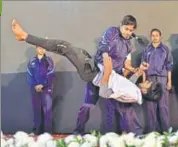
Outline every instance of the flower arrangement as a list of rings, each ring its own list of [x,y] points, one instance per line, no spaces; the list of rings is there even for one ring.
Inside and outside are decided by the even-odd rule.
[[[35,139],[35,138],[28,135],[27,133],[20,131],[14,134],[11,138],[7,138],[1,131],[1,147],[178,147],[178,131],[173,133],[171,128],[169,132],[165,132],[163,136],[157,132],[152,132],[148,134],[141,136],[139,136],[135,137],[135,134],[131,133],[119,135],[117,134],[112,132],[102,135],[98,132],[97,131],[93,131],[89,134],[87,134],[83,136],[79,135],[70,135],[65,138],[55,140],[50,134],[46,133],[43,134],[39,136]]]

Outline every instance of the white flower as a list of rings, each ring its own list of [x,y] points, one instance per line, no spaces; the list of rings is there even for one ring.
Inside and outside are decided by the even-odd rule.
[[[14,135],[15,145],[16,147],[20,147],[28,144],[27,141],[28,141],[28,137],[29,137],[27,133],[20,131],[19,131]]]
[[[98,141],[97,137],[90,134],[87,134],[83,136],[83,138],[85,142],[89,142],[92,146],[97,146],[98,142]]]
[[[101,136],[99,143],[100,141],[100,146],[103,147],[109,147],[107,146],[112,147],[119,147],[117,146],[121,147],[125,147],[125,146],[124,142],[123,137],[118,137],[120,136],[115,133],[111,133],[113,132],[109,133],[105,134],[107,135]]]
[[[7,140],[6,143],[8,146],[13,145],[14,145],[15,142],[13,138],[11,138]]]
[[[162,147],[162,146],[164,142],[165,136],[162,135],[162,136],[157,137],[156,143],[156,147]]]
[[[147,138],[144,138],[144,143],[143,147],[156,147],[157,142],[157,138],[159,134],[155,132],[153,132],[149,134],[145,137]]]
[[[24,132],[20,131],[19,131],[15,133],[14,137],[15,139],[28,138],[28,134]]]
[[[43,133],[45,134],[41,134],[40,137],[39,135],[37,139],[38,147],[45,147],[47,142],[53,139],[53,137],[48,133]]]
[[[78,135],[77,136],[75,135],[70,135],[66,137],[64,141],[65,141],[66,144],[70,144],[72,142],[82,142],[82,138],[83,140],[82,136]]]
[[[169,143],[174,144],[178,142],[178,136],[174,135],[172,136],[170,136],[168,137]]]
[[[110,136],[113,137],[117,137],[119,136],[115,133],[111,132],[107,133],[105,135],[101,136],[100,140],[99,141],[100,146],[103,147],[107,147],[108,145],[109,140]]]
[[[175,134],[178,138],[178,129],[177,132]]]
[[[69,143],[70,144],[66,147],[80,147],[80,144],[77,142],[73,142]]]
[[[2,137],[1,140],[1,147],[6,147],[7,143]]]
[[[141,147],[143,145],[144,141],[140,139],[136,138],[134,133],[129,133],[127,134],[123,134],[122,136],[124,141],[126,145],[131,146]]]
[[[91,142],[85,142],[79,147],[97,147],[97,145],[95,145]]]
[[[56,147],[57,143],[56,145],[56,141],[52,140],[51,140],[46,143],[46,147]]]
[[[28,145],[28,147],[38,147],[38,143],[34,141],[35,142],[30,142]]]
[[[2,130],[1,133],[1,138],[5,137],[4,136]]]

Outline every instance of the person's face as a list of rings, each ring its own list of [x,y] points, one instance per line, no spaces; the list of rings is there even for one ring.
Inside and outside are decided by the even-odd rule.
[[[36,50],[37,55],[42,55],[42,57],[45,53],[45,49],[40,47],[37,47]]]
[[[157,31],[153,31],[151,34],[151,39],[152,43],[160,43],[161,41],[161,36],[159,32]]]
[[[147,93],[149,88],[151,87],[152,83],[153,82],[146,81],[141,83],[140,82],[139,86],[142,93],[145,94]]]
[[[134,31],[135,30],[134,25],[122,25],[120,28],[120,30],[122,35],[125,39],[129,39]]]

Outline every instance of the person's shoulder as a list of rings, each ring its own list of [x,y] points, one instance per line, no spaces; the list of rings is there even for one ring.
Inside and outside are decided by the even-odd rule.
[[[169,48],[166,44],[162,43],[161,44],[162,48],[166,50],[167,51],[169,51]]]
[[[29,64],[34,64],[32,63],[36,62],[37,59],[38,58],[34,57],[29,60]]]
[[[46,60],[49,62],[53,62],[53,61],[52,57],[48,56],[45,56]]]
[[[112,32],[119,33],[119,27],[115,26],[111,26],[109,27],[108,27],[106,32]]]
[[[151,49],[152,48],[152,44],[151,43],[147,45],[144,49],[144,51],[147,51]]]

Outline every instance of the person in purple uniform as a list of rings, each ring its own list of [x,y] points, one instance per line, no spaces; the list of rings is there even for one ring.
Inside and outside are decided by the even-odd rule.
[[[102,63],[103,61],[102,54],[104,53],[108,53],[112,60],[113,68],[116,72],[117,73],[123,75],[123,68],[130,71],[130,72],[135,73],[138,69],[131,66],[131,42],[130,42],[132,35],[134,31],[137,27],[137,23],[135,18],[130,15],[128,15],[123,18],[120,27],[116,27],[116,26],[108,28],[101,38],[101,40],[98,45],[98,48],[95,59],[96,63]],[[136,115],[136,113],[134,109],[131,104],[126,104],[118,102],[113,99],[109,99],[105,101],[107,110],[106,113],[106,127],[107,131],[112,131],[113,127],[113,121],[116,111],[116,115],[117,113],[119,117],[119,122],[118,126],[120,126],[121,131],[124,132],[133,132],[137,134],[142,134],[142,128]]]
[[[130,40],[133,35],[134,30],[136,29],[137,25],[136,19],[132,15],[128,15],[123,18],[120,27],[110,27],[103,35],[98,45],[98,50],[95,57],[95,64],[89,64],[91,56],[83,49],[72,46],[69,42],[61,40],[51,39],[45,39],[34,36],[29,34],[22,29],[15,19],[12,23],[12,30],[15,35],[17,40],[21,41],[25,41],[28,43],[42,47],[49,51],[65,56],[76,68],[81,78],[82,79],[87,82],[85,96],[85,101],[83,105],[82,105],[78,114],[77,123],[76,127],[74,132],[79,133],[83,133],[84,131],[85,125],[89,118],[90,108],[96,104],[99,98],[99,87],[94,86],[92,83],[93,78],[97,75],[98,71],[97,66],[98,63],[102,64],[102,58],[104,58],[103,54],[106,53],[112,58],[113,68],[117,73],[122,74],[123,67],[124,68],[134,73],[138,70],[131,66],[131,58],[130,51],[131,53]],[[125,114],[120,114],[124,117],[122,120],[131,118],[129,123],[131,125],[133,121],[133,125],[127,128],[133,128],[131,132],[136,132],[136,128],[141,128],[136,116],[134,109],[130,105],[125,108],[120,107]],[[109,116],[113,115],[114,111],[112,108],[113,113],[107,115]],[[108,100],[107,104],[110,104],[112,101]],[[112,126],[112,123],[108,124]],[[128,115],[130,112],[131,116]],[[106,120],[110,121],[109,118]]]
[[[161,32],[160,30],[155,28],[151,30],[150,34],[152,43],[145,48],[142,55],[142,62],[146,62],[150,65],[146,73],[147,80],[154,82],[159,82],[162,84],[163,90],[163,94],[161,98],[157,101],[156,102],[150,101],[145,101],[145,107],[147,115],[147,119],[150,121],[147,121],[147,128],[149,132],[157,130],[156,129],[158,123],[161,130],[161,132],[168,131],[169,125],[169,103],[168,90],[170,90],[172,86],[171,77],[172,70],[173,66],[173,58],[170,49],[165,45],[161,42]]]
[[[33,129],[33,133],[36,134],[40,134],[45,132],[52,133],[52,96],[53,86],[54,70],[54,66],[53,61],[50,57],[45,55],[45,49],[44,49],[40,47],[36,47],[36,56],[30,60],[27,66],[28,80],[28,82],[30,86],[30,90],[32,99],[33,111],[33,116],[34,114],[33,121],[34,125]]]

